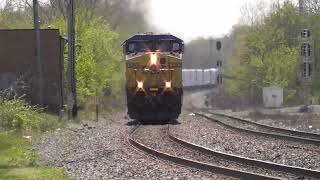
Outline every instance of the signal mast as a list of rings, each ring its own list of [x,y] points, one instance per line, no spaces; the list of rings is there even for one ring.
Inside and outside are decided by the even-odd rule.
[[[303,88],[303,101],[304,105],[303,106],[300,110],[302,112],[307,112],[309,108],[308,109],[309,103],[309,93],[312,80],[312,77],[314,65],[314,58],[313,45],[314,45],[312,37],[311,32],[310,30],[306,28],[302,28],[299,38],[300,46],[300,54],[301,80]],[[306,11],[305,4],[304,0],[299,0],[299,8],[300,16],[302,16],[303,17]]]

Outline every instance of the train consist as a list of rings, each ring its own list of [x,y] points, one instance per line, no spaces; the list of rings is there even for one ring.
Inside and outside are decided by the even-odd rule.
[[[183,86],[186,89],[196,88],[203,87],[212,87],[216,85],[217,75],[217,69],[211,68],[213,69],[184,69],[182,70]]]
[[[126,64],[126,89],[128,114],[131,119],[137,119],[148,122],[163,121],[167,121],[173,119],[177,119],[181,112],[183,90],[182,79],[182,58],[184,46],[184,42],[180,39],[172,35],[138,34],[126,40],[123,45]]]

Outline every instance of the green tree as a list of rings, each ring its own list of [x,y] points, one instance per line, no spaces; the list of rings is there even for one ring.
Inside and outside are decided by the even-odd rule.
[[[90,19],[87,19],[86,12],[80,8],[76,14],[76,40],[77,44],[76,57],[76,64],[77,86],[80,100],[84,100],[88,97],[95,95],[96,91],[101,92],[107,87],[112,87],[112,91],[114,94],[118,94],[122,87],[123,77],[122,57],[119,45],[118,33],[112,31],[107,21],[101,18],[94,16]],[[66,34],[67,29],[65,19],[61,17],[57,17],[51,25],[55,28],[59,28],[62,34]],[[64,63],[67,67],[67,62]]]
[[[262,99],[262,88],[268,86],[277,86],[285,88],[285,98],[286,102],[291,102],[296,100],[299,95],[299,88],[298,84],[299,76],[299,58],[297,38],[300,23],[297,8],[289,1],[282,4],[274,4],[268,14],[263,18],[259,18],[257,23],[253,23],[249,26],[239,26],[234,31],[240,28],[242,28],[240,35],[235,38],[234,54],[226,69],[226,75],[233,78],[226,80],[226,89],[233,94],[252,97],[252,100]]]

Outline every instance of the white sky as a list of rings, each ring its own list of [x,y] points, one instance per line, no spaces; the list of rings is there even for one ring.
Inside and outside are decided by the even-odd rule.
[[[228,34],[231,30],[232,26],[238,23],[241,16],[240,9],[248,2],[256,2],[259,0],[151,0],[149,20],[154,26],[160,29],[163,34],[168,32],[181,38],[187,41],[199,37],[219,37]],[[272,0],[265,0],[265,2],[271,4]]]
[[[270,4],[274,1],[279,1],[277,0],[150,0],[150,7],[148,17],[149,22],[163,33],[170,33],[179,37],[188,42],[193,39],[200,37],[220,37],[229,33],[230,33],[232,26],[239,22],[241,15],[240,9],[247,3],[254,4],[260,1]],[[0,6],[3,6],[5,0],[0,0]],[[49,0],[40,0],[38,1],[45,2]],[[297,2],[297,0],[293,0],[291,1]]]

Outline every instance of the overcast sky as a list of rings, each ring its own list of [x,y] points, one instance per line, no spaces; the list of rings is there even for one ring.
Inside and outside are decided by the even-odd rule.
[[[256,2],[259,0],[151,0],[149,21],[155,26],[160,29],[163,33],[168,32],[182,38],[186,41],[202,36],[209,37],[209,36],[216,37],[222,36],[229,33],[233,25],[238,23],[241,16],[240,9],[248,2]],[[265,0],[266,3],[271,4],[272,0]]]
[[[241,15],[240,9],[246,4],[254,4],[259,1],[263,1],[267,4],[270,4],[274,1],[279,1],[277,0],[149,0],[150,4],[148,17],[149,22],[163,33],[171,33],[187,41],[200,37],[220,37],[227,34],[231,31],[232,26],[239,22]],[[1,7],[6,0],[0,0],[0,5]],[[49,0],[40,0],[39,1],[45,2]],[[291,0],[296,2],[299,0]]]

